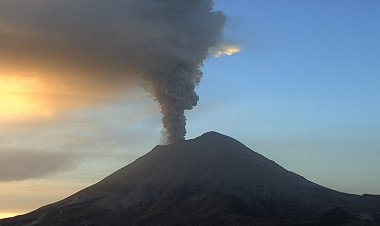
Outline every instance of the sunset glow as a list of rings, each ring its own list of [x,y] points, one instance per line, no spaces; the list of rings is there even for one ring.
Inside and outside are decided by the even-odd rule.
[[[19,215],[19,213],[1,213],[0,211],[0,219],[12,217]]]
[[[9,78],[11,77],[0,76],[0,118],[10,118],[36,115],[43,116],[48,116],[52,114],[51,110],[49,110],[43,105],[43,101],[39,98],[37,94],[41,92],[42,86],[40,82],[36,79],[28,79],[16,77]]]

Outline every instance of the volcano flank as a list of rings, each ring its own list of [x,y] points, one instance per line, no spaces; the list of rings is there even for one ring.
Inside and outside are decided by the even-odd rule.
[[[157,146],[147,154],[95,184],[61,201],[46,206],[27,214],[8,219],[0,220],[0,226],[61,226],[92,225],[96,226],[127,225],[380,225],[380,195],[357,195],[347,194],[323,187],[285,169],[274,162],[251,150],[233,138],[214,132],[209,132],[197,138],[168,145]]]

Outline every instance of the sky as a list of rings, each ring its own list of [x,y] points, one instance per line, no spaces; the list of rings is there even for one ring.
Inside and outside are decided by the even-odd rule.
[[[211,53],[204,63],[202,81],[196,89],[200,99],[197,106],[187,113],[187,138],[191,139],[212,130],[234,137],[255,151],[273,160],[285,168],[321,185],[344,192],[359,194],[367,193],[380,194],[380,138],[380,60],[379,56],[380,48],[380,3],[376,0],[359,1],[355,0],[320,1],[288,0],[258,0],[236,2],[225,0],[217,0],[215,8],[227,15],[224,43],[241,48],[241,52],[231,56],[213,57]],[[7,49],[7,54],[0,54],[0,218],[28,212],[42,206],[66,197],[94,183],[146,153],[162,141],[162,129],[160,107],[149,92],[141,86],[133,85],[120,86],[118,82],[104,80],[111,89],[107,89],[90,79],[81,66],[90,63],[84,60],[74,68],[58,67],[42,56],[35,61],[27,64]],[[0,49],[18,41],[1,34],[28,34],[27,39],[40,37],[29,31],[30,26],[10,26],[0,13]],[[25,69],[43,63],[52,76],[48,77]],[[85,52],[79,49],[63,55],[70,59]],[[97,68],[103,72],[112,69],[114,60]],[[129,77],[124,84],[136,84]],[[6,0],[0,0],[0,4],[8,4]],[[77,84],[87,88],[77,89]],[[18,75],[9,77],[9,72]],[[49,50],[49,44],[43,49]]]

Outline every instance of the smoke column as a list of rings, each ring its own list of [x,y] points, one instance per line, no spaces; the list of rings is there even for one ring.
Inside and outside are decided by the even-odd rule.
[[[167,143],[173,143],[184,139],[186,132],[185,110],[190,110],[196,105],[199,98],[194,90],[202,78],[201,70],[204,59],[209,55],[211,48],[220,42],[226,18],[224,14],[213,10],[214,0],[50,0],[19,0],[17,1],[0,1],[0,74],[12,75],[27,71],[50,83],[74,92],[83,91],[112,96],[125,92],[135,85],[143,85],[154,97],[159,104],[163,115],[162,120],[167,136]]]
[[[167,143],[174,143],[184,139],[186,134],[186,123],[185,110],[190,110],[197,105],[199,98],[195,92],[195,88],[200,82],[202,75],[201,67],[204,60],[207,56],[210,48],[216,44],[221,35],[225,20],[224,15],[219,12],[212,12],[213,1],[207,0],[201,0],[193,1],[189,0],[175,1],[163,0],[168,10],[165,14],[169,15],[173,20],[168,20],[176,36],[174,42],[178,44],[178,48],[173,50],[177,52],[168,63],[164,70],[145,79],[151,83],[152,92],[160,105],[163,116],[162,121],[167,135],[166,140]]]
[[[186,119],[184,113],[185,110],[190,110],[196,105],[199,98],[195,92],[195,85],[200,79],[202,74],[199,69],[200,65],[195,64],[191,65],[187,65],[184,62],[182,66],[181,64],[176,65],[162,76],[158,81],[153,81],[153,91],[161,107],[161,111],[163,115],[162,121],[167,134],[166,141],[168,143],[173,143],[180,140],[183,140],[186,134]]]

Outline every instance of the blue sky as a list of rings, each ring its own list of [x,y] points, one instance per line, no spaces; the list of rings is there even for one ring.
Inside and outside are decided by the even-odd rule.
[[[211,59],[206,63],[204,80],[199,88],[201,99],[200,108],[208,101],[215,105],[205,123],[193,123],[191,118],[194,113],[190,113],[189,125],[190,133],[194,136],[207,125],[241,140],[249,146],[291,170],[324,185],[348,192],[359,193],[371,192],[380,193],[380,181],[376,178],[380,171],[380,106],[380,56],[380,18],[379,13],[380,5],[379,1],[246,1],[237,3],[222,0],[217,2],[217,8],[223,10],[229,17],[226,33],[227,38],[241,43],[244,49],[241,53],[230,58]],[[200,120],[201,116],[197,116],[196,120]]]
[[[251,148],[290,170],[324,186],[350,193],[380,193],[380,138],[380,56],[380,1],[371,0],[362,1],[342,0],[331,1],[291,0],[250,0],[244,1],[216,0],[216,10],[222,10],[228,17],[225,40],[242,47],[242,52],[231,57],[209,58],[205,61],[203,80],[197,89],[200,99],[197,107],[187,113],[187,138],[193,138],[211,130],[218,131],[239,140]],[[80,106],[80,100],[67,110],[65,105],[56,105],[63,111],[44,111],[44,115],[12,120],[0,117],[0,169],[13,177],[0,174],[0,201],[0,217],[22,213],[61,199],[99,180],[152,149],[161,139],[161,117],[157,104],[140,86],[134,91],[114,99],[94,105]],[[16,164],[22,164],[26,170],[13,171]]]

